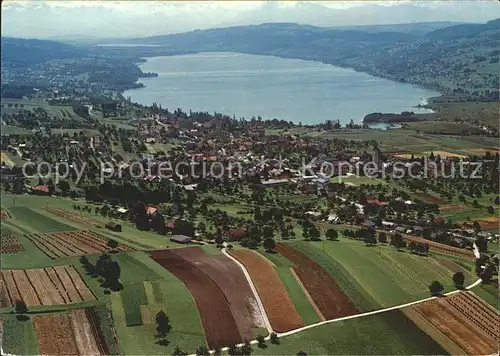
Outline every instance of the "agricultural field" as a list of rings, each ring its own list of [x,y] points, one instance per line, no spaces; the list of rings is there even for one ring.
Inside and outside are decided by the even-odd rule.
[[[217,284],[199,269],[176,254],[171,250],[158,250],[152,252],[152,258],[185,283],[196,302],[200,315],[208,345],[211,348],[221,347],[242,342],[242,338],[225,296]]]
[[[428,287],[432,281],[437,280],[442,283],[446,291],[455,290],[451,277],[456,270],[448,268],[432,256],[426,257],[399,251],[387,246],[368,247],[360,242],[343,238],[339,241],[327,241],[318,244],[303,242],[294,242],[289,245],[305,254],[319,263],[334,277],[340,288],[360,310],[367,311],[401,304],[428,297],[429,293]],[[470,274],[466,274],[466,285],[471,283],[476,279]]]
[[[25,229],[35,232],[43,233],[63,231],[69,231],[76,230],[75,228],[67,224],[62,223],[58,221],[51,219],[42,213],[30,208],[24,206],[10,207],[9,211],[12,217],[17,219],[22,220],[22,224],[19,222]],[[12,222],[17,224],[17,222]]]
[[[420,329],[399,310],[394,310],[389,312],[336,322],[316,327],[293,335],[280,338],[280,345],[267,344],[267,348],[261,349],[254,346],[254,353],[260,355],[296,355],[300,350],[310,355],[439,355],[446,354],[445,350],[435,341]]]
[[[49,355],[106,355],[110,354],[109,349],[104,339],[93,308],[75,309],[65,313],[57,314],[49,314],[37,315],[33,317],[33,323],[37,338],[40,354]]]
[[[298,313],[291,299],[287,293],[287,291],[278,274],[273,267],[271,263],[257,253],[251,250],[233,250],[229,253],[243,264],[249,273],[261,299],[270,322],[273,329],[278,332],[283,332],[295,329],[304,326],[304,322]]]
[[[319,315],[324,319],[331,319],[350,315],[358,313],[358,309],[354,306],[347,296],[341,291],[336,282],[328,272],[319,264],[304,254],[285,244],[278,244],[275,250],[295,264],[294,271],[298,279],[303,286],[306,293],[310,298],[311,303],[316,308]]]
[[[436,242],[427,240],[419,237],[408,235],[403,235],[403,239],[408,242],[412,242],[427,243],[429,246],[429,251],[462,258],[473,261],[475,258],[473,252],[469,250],[454,247]]]
[[[232,260],[225,256],[221,255],[211,255],[207,254],[199,247],[189,247],[172,250],[174,253],[204,273],[209,278],[215,282],[224,295],[230,307],[230,309],[235,320],[242,340],[251,340],[253,337],[252,329],[265,327],[262,315],[254,296],[246,279],[242,271]]]
[[[77,256],[96,253],[105,252],[109,250],[107,243],[107,239],[103,236],[89,230],[83,230],[81,231],[58,232],[43,234],[31,234],[25,236],[30,240],[51,259],[55,259],[67,256]],[[117,251],[133,251],[133,249],[123,244],[118,244]]]
[[[16,237],[7,230],[2,228],[2,230],[0,234],[0,253],[5,254],[15,254],[23,251],[24,247],[20,244]]]
[[[120,280],[124,285],[124,289],[118,293],[114,293],[110,296],[112,315],[120,349],[125,350],[131,354],[170,354],[177,345],[181,349],[194,351],[198,346],[207,345],[199,313],[196,307],[195,301],[184,284],[166,269],[151,259],[143,252],[134,252],[132,253],[121,253],[114,256],[129,256],[122,258],[117,258],[120,264],[123,276],[130,276]],[[150,321],[160,310],[164,311],[171,321],[172,329],[168,336],[169,345],[165,346],[158,345],[154,336],[156,332],[156,325]],[[134,305],[138,305],[139,311],[135,308],[128,310],[123,303],[131,299]],[[127,326],[127,320],[134,318],[139,322],[137,326]],[[123,293],[129,294],[124,298]]]
[[[460,292],[449,296],[422,303],[411,307],[405,312],[410,318],[418,320],[422,325],[426,322],[431,325],[427,326],[432,337],[434,327],[438,330],[437,334],[443,344],[443,347],[455,344],[467,354],[493,354],[498,351],[500,328],[500,318],[497,312],[483,301],[470,292]],[[442,337],[443,333],[447,338]]]
[[[58,208],[47,208],[47,211],[62,218],[74,221],[78,223],[80,223],[90,225],[97,225],[101,224],[101,222],[96,220],[94,220],[76,212],[62,209]]]
[[[259,254],[270,261],[284,286],[298,313],[305,325],[313,324],[321,321],[321,318],[317,311],[311,303],[302,285],[296,276],[292,269],[295,265],[285,257],[284,257],[277,253],[270,253],[260,249]]]
[[[17,300],[23,300],[28,307],[35,306],[44,306],[68,304],[95,300],[96,298],[77,271],[73,266],[57,266],[40,269],[16,270],[2,270],[1,274],[3,290],[2,303],[2,307],[7,307],[14,306]]]

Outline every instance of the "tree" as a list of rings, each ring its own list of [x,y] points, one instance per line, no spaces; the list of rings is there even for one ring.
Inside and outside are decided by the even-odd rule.
[[[439,295],[443,292],[444,288],[442,284],[438,281],[434,281],[430,284],[429,289],[430,293],[434,296],[438,296]]]
[[[24,321],[28,319],[29,318],[25,315],[28,311],[28,309],[26,303],[22,300],[16,300],[15,303],[15,312],[18,314],[17,319],[21,321]]]
[[[107,243],[107,247],[112,250],[114,250],[118,247],[118,243],[117,241],[113,239],[109,239]]]
[[[170,321],[168,317],[165,313],[164,311],[159,311],[156,315],[155,321],[156,323],[157,338],[165,338],[170,331],[171,329]]]
[[[387,236],[385,232],[380,232],[378,238],[380,243],[386,243],[387,241]]]
[[[309,232],[311,240],[316,241],[320,240],[321,233],[320,232],[318,228],[314,225],[310,228]]]
[[[302,351],[300,351],[295,355],[300,356],[307,356],[307,353],[301,350]]]
[[[188,353],[184,351],[183,351],[178,347],[176,347],[173,352],[172,355],[175,356],[184,356],[188,355]]]
[[[251,354],[253,350],[250,344],[251,343],[247,341],[240,349],[241,356],[242,355],[247,356],[251,355]]]
[[[276,244],[274,239],[272,238],[266,238],[263,243],[264,247],[266,251],[271,251],[275,248]]]
[[[481,230],[481,229],[480,225],[478,221],[474,221],[473,224],[473,229],[477,231]]]
[[[327,239],[330,240],[337,240],[338,238],[338,234],[337,230],[331,228],[327,230],[325,234]]]
[[[230,347],[229,345],[228,351],[227,351],[230,356],[236,356],[240,355],[240,350],[235,346],[237,345],[231,345]]]
[[[54,194],[55,190],[55,185],[53,181],[49,178],[47,182],[47,184],[48,190],[50,195]]]
[[[61,180],[58,184],[59,189],[62,191],[63,195],[67,194],[67,192],[71,189],[69,184],[67,180]]]
[[[207,347],[203,345],[203,346],[198,347],[196,351],[196,355],[199,356],[208,356],[210,355],[209,351]]]
[[[404,241],[402,235],[398,233],[396,233],[391,236],[391,240],[390,244],[396,248],[398,250],[404,246]]]
[[[258,343],[258,347],[261,348],[266,348],[265,339],[266,338],[262,335],[259,335],[256,339]]]
[[[454,273],[452,278],[454,284],[457,289],[462,289],[464,285],[465,280],[464,275],[461,271]]]
[[[277,334],[275,333],[271,333],[270,336],[270,340],[272,344],[280,344],[280,342]]]

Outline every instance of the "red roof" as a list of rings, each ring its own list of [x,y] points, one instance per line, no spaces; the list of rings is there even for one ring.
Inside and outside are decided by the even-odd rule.
[[[146,212],[148,215],[152,215],[156,213],[157,212],[157,208],[156,207],[148,206],[146,208]]]
[[[372,204],[374,204],[380,206],[385,206],[389,204],[386,202],[380,201],[377,199],[371,199],[367,200],[367,203]]]
[[[246,237],[247,234],[246,231],[245,231],[241,229],[231,229],[233,230],[229,230],[227,234],[231,239],[232,240],[240,240]]]
[[[43,192],[48,193],[49,193],[49,189],[47,185],[40,185],[33,187],[30,189]]]

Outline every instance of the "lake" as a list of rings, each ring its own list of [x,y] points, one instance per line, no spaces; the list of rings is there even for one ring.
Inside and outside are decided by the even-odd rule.
[[[260,116],[265,119],[277,118],[297,123],[310,124],[339,119],[343,123],[351,121],[360,122],[366,114],[374,112],[399,112],[403,111],[428,112],[428,110],[414,107],[419,104],[425,104],[426,98],[439,95],[437,92],[416,86],[375,77],[368,74],[317,62],[266,56],[231,53],[201,53],[199,54],[149,58],[140,67],[145,72],[157,72],[159,77],[140,79],[146,88],[127,90],[123,95],[143,105],[150,105],[155,102],[172,111],[176,109],[215,112],[247,118]]]

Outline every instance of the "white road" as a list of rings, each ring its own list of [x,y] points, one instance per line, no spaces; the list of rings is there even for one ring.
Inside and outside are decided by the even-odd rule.
[[[273,333],[274,332],[271,325],[268,317],[262,302],[253,282],[248,272],[242,263],[241,263],[227,252],[226,248],[223,248],[222,251],[223,254],[232,260],[240,267],[243,272],[254,295],[257,302],[262,315],[264,323],[266,328],[269,333]]]

